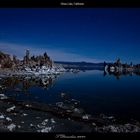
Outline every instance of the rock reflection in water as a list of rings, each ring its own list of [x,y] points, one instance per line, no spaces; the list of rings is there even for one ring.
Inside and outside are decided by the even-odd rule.
[[[104,76],[109,75],[113,75],[117,78],[115,79],[120,79],[120,77],[124,75],[125,76],[130,75],[128,76],[132,76],[135,75],[140,76],[140,71],[118,71],[114,72],[108,71],[109,72],[104,71]]]
[[[26,76],[22,77],[24,76],[18,77],[20,76],[16,77],[7,77],[3,78],[0,82],[0,85],[4,86],[5,88],[6,86],[7,91],[10,91],[10,94],[12,90],[12,94],[9,95],[12,96],[17,96],[17,94],[21,92],[21,93],[25,93],[23,94],[27,96],[31,95],[30,91],[29,90],[30,87],[41,87],[46,89],[53,85],[55,81],[55,79],[58,77],[55,75],[50,75],[52,76],[47,76],[43,77],[45,76],[35,77],[24,77]]]

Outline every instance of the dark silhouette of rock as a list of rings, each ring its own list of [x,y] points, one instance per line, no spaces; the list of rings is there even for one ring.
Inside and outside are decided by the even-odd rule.
[[[11,68],[12,66],[12,61],[9,54],[6,54],[0,51],[0,68]]]
[[[47,54],[46,51],[43,55],[35,56],[34,55],[30,57],[30,51],[28,50],[26,50],[25,55],[23,58],[23,60],[18,60],[16,56],[17,55],[13,55],[13,56],[12,60],[9,54],[6,54],[0,51],[0,68],[13,68],[13,69],[17,68],[21,69],[25,66],[27,66],[31,68],[35,68],[35,66],[40,66],[40,67],[44,65],[50,67],[54,66],[53,65],[53,62]]]

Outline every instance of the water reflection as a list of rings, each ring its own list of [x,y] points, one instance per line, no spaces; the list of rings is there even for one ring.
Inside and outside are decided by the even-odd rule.
[[[140,73],[140,72],[118,72],[110,73],[103,71],[98,71],[94,70],[92,71],[80,72],[77,74],[67,72],[61,76],[54,76],[54,75],[47,77],[26,77],[28,76],[20,77],[10,77],[0,78],[0,86],[4,86],[7,87],[5,94],[17,100],[33,101],[41,103],[54,104],[58,102],[63,102],[63,104],[61,103],[58,105],[63,107],[70,106],[69,102],[72,98],[80,101],[80,105],[84,110],[90,114],[109,113],[109,115],[116,115],[124,117],[124,116],[134,114],[135,118],[139,118],[140,95],[133,90],[138,91],[140,90],[139,83],[140,79],[136,78]],[[115,79],[124,79],[118,81]],[[63,98],[64,100],[60,97],[60,93]],[[113,75],[117,78],[112,78]],[[130,76],[135,76],[133,77]],[[70,99],[69,97],[70,94]]]
[[[14,94],[16,94],[20,92],[24,93],[25,95],[29,95],[30,93],[30,87],[41,87],[46,89],[53,85],[55,81],[58,76],[54,75],[49,75],[51,76],[47,76],[43,77],[44,76],[38,77],[27,77],[23,76],[25,77],[22,76],[18,77],[20,76],[16,77],[6,77],[1,80],[0,81],[0,85],[3,85],[1,86],[6,87],[7,91],[8,91],[12,92],[12,90]]]
[[[140,71],[122,71],[112,72],[110,71],[106,72],[105,69],[103,74],[104,76],[108,75],[112,75],[116,77],[116,79],[118,79],[119,80],[121,76],[124,76],[122,75],[127,76],[127,75],[131,76],[135,75],[140,76]]]

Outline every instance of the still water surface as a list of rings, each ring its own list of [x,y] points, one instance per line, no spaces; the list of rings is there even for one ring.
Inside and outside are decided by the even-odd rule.
[[[82,72],[76,73],[69,73],[67,72],[54,78],[50,78],[46,81],[48,82],[46,86],[43,86],[41,78],[38,83],[38,79],[29,79],[27,78],[18,80],[18,78],[8,79],[4,83],[9,87],[5,94],[12,96],[16,96],[17,100],[29,100],[48,103],[49,104],[54,104],[57,102],[61,102],[62,100],[60,93],[64,92],[71,98],[75,99],[80,101],[80,105],[88,114],[97,115],[101,114],[112,115],[118,118],[127,119],[131,118],[136,119],[140,121],[140,76],[135,75],[129,76],[131,75],[121,75],[119,79],[112,75],[104,75],[104,71],[94,70],[89,71]],[[12,89],[17,89],[15,88],[22,89],[22,92],[16,92]]]

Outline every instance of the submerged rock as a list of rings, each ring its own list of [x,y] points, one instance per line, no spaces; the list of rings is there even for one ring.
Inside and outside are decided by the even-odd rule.
[[[70,99],[70,95],[66,93],[62,93],[64,92],[60,93],[61,98],[62,98],[67,101],[71,100]]]
[[[101,117],[104,119],[114,119],[114,116],[108,116],[104,114],[100,114],[100,118]]]
[[[93,122],[92,125],[95,126],[96,126],[96,123]]]
[[[0,115],[0,119],[4,119],[5,118],[4,115]]]
[[[51,122],[54,123],[56,123],[53,118],[51,118]]]
[[[16,127],[21,128],[21,126],[19,125]]]
[[[32,124],[30,124],[30,127],[34,127],[34,125]]]
[[[6,117],[7,122],[8,121],[12,121],[12,119],[8,117]]]
[[[8,98],[6,95],[2,94],[0,94],[0,99],[3,100]]]
[[[29,114],[23,113],[22,116],[27,116]]]
[[[74,110],[74,113],[83,114],[84,112],[85,111],[81,108],[74,108],[73,112]]]
[[[7,128],[9,131],[14,131],[16,127],[16,125],[12,123],[13,124],[8,125]]]
[[[96,131],[99,132],[104,132],[102,133],[106,132],[119,133],[131,133],[140,132],[140,127],[137,126],[132,124],[125,124],[123,125],[111,125],[100,127],[96,127]]]
[[[63,102],[58,102],[57,101],[56,106],[61,107],[63,106]]]
[[[75,104],[75,105],[79,105],[80,103],[81,102],[75,99],[71,99],[71,102]]]
[[[24,105],[27,107],[31,107],[32,106],[28,104]]]
[[[116,120],[114,116],[109,116],[102,114],[100,114],[101,119],[102,119],[111,123],[111,122],[115,122]]]
[[[14,106],[9,108],[5,111],[9,112],[13,111],[16,107],[17,106]]]
[[[40,124],[45,125],[48,123],[48,119],[46,119]]]
[[[65,95],[66,97],[66,93],[61,93],[61,94],[62,99]]]
[[[0,90],[5,90],[7,88],[5,86],[1,85],[0,86]]]
[[[82,119],[87,120],[90,118],[88,117],[92,117],[90,115],[86,114],[87,115],[83,115],[82,118]]]
[[[57,102],[56,105],[57,106],[61,108],[66,110],[70,110],[74,109],[74,105],[70,103]]]
[[[43,128],[43,129],[38,131],[38,132],[47,133],[51,131],[52,127],[47,127]]]

